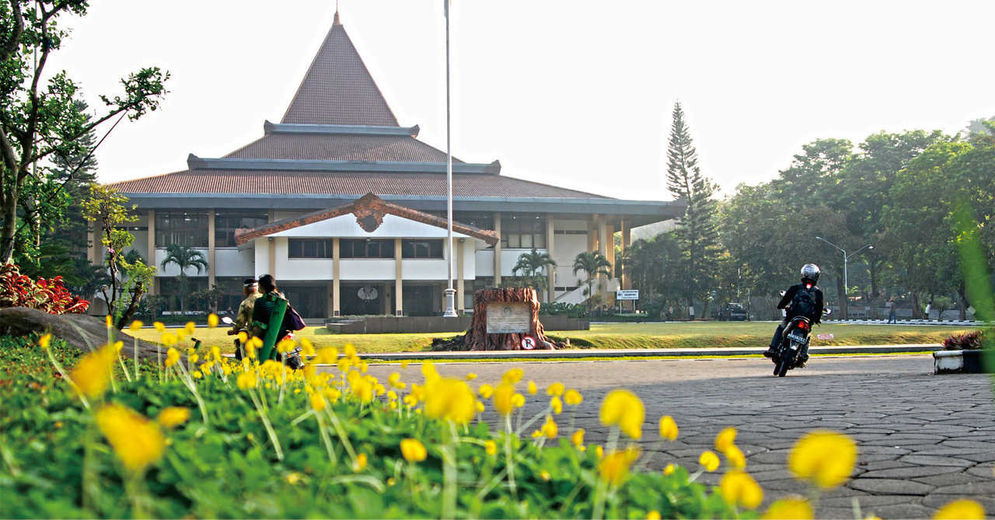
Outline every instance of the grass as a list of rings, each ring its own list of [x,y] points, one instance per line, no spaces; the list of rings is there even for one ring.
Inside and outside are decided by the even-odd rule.
[[[568,338],[573,348],[629,349],[650,348],[688,348],[761,347],[767,345],[776,325],[772,322],[672,322],[668,323],[629,323],[595,324],[587,331],[547,331],[547,335],[561,341]],[[859,345],[939,343],[948,336],[965,332],[972,329],[943,326],[889,326],[828,324],[816,327],[816,334],[834,334],[833,340],[813,339],[813,345]],[[308,338],[318,347],[332,346],[341,347],[350,342],[360,353],[413,352],[428,350],[433,338],[447,338],[458,335],[454,333],[370,334],[334,334],[321,327],[308,327],[297,333],[298,338]],[[212,329],[199,328],[194,336],[208,346],[219,345],[225,353],[233,351],[232,336],[226,335],[227,328]],[[159,335],[153,328],[147,327],[133,334],[144,340],[154,342],[158,341]]]

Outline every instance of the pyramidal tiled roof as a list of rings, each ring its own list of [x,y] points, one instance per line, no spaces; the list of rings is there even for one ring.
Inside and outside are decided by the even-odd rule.
[[[281,122],[287,124],[318,124],[398,126],[398,122],[341,23],[337,12],[334,22],[303,79]]]

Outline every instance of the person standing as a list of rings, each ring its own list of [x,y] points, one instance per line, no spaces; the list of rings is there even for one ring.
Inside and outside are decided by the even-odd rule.
[[[255,301],[261,296],[257,289],[257,280],[250,278],[243,281],[243,294],[245,297],[240,304],[238,310],[236,317],[231,329],[226,333],[229,335],[236,335],[241,331],[245,331],[251,338],[251,332],[253,309]],[[243,358],[240,344],[236,349],[236,357],[239,359]]]
[[[283,319],[289,304],[283,294],[279,292],[273,275],[266,274],[260,277],[258,281],[259,288],[262,293],[253,304],[252,323],[252,335],[258,337],[264,341],[260,355],[260,360],[277,359],[276,345],[289,332]],[[270,329],[274,327],[278,329],[274,335]]]
[[[896,311],[894,297],[890,297],[890,298],[886,304],[886,306],[888,309],[888,319],[887,323],[897,323],[896,316]]]

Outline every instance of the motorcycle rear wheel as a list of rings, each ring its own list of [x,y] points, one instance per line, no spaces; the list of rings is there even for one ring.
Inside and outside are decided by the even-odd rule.
[[[777,364],[775,374],[779,377],[785,377],[786,374],[791,364],[789,360],[786,359],[781,361]]]

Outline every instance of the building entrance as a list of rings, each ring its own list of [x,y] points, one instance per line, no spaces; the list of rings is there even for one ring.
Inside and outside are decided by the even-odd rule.
[[[341,291],[340,302],[342,315],[380,315],[387,314],[383,308],[386,297],[384,283],[363,283],[361,284],[341,284]]]
[[[323,284],[320,287],[308,286],[280,285],[279,289],[282,291],[292,306],[305,318],[326,318],[328,315],[328,300],[325,288]]]

